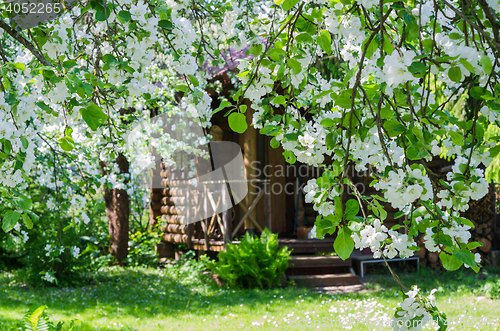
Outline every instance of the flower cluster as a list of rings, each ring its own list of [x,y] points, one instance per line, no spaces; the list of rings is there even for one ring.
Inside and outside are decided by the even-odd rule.
[[[437,311],[434,293],[438,290],[433,289],[427,297],[423,297],[419,292],[420,291],[416,285],[409,291],[404,294],[405,298],[403,302],[398,304],[392,323],[393,330],[397,331],[400,330],[421,330],[427,323],[433,319],[433,316]]]
[[[387,229],[387,227],[381,224],[380,220],[376,219],[372,225],[366,225],[358,234],[354,232],[351,236],[354,241],[355,248],[362,250],[363,249],[369,247],[373,253],[374,258],[380,258],[382,254],[389,258],[395,258],[398,254],[403,258],[412,256],[414,251],[412,248],[416,246],[414,241],[410,239],[407,235],[399,233],[393,230]]]
[[[384,191],[384,197],[391,203],[394,208],[402,209],[416,200],[420,199],[424,201],[432,198],[433,191],[431,182],[427,175],[425,175],[421,168],[406,166],[406,172],[401,169],[395,171],[391,170],[386,178],[379,180],[374,186],[375,188]]]

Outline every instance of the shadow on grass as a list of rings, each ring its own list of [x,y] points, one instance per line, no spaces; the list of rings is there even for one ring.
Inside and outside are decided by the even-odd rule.
[[[440,292],[462,292],[481,293],[485,291],[485,285],[489,283],[496,283],[500,282],[500,268],[487,268],[483,269],[477,274],[472,270],[462,268],[456,271],[436,270],[424,267],[414,272],[405,272],[396,268],[395,273],[399,276],[402,283],[408,288],[416,285],[425,292],[429,292],[433,289],[437,289]],[[365,287],[383,292],[386,291],[392,293],[399,290],[399,286],[394,280],[388,271],[381,270],[377,270],[377,274],[369,275],[365,280]]]
[[[247,309],[252,310],[264,306],[278,296],[282,302],[294,303],[298,296],[306,293],[312,299],[320,295],[299,287],[280,288],[267,290],[250,289],[232,290],[225,288],[220,288],[208,278],[201,280],[194,275],[183,278],[173,276],[164,270],[121,268],[116,267],[110,270],[94,274],[93,284],[75,288],[32,288],[17,285],[9,286],[9,282],[4,277],[0,277],[0,292],[2,296],[0,303],[0,310],[13,312],[24,315],[26,311],[46,304],[49,308],[49,314],[68,319],[78,318],[77,314],[92,314],[98,318],[108,316],[117,318],[124,317],[145,319],[172,318],[192,314],[211,314],[215,311],[244,304]]]

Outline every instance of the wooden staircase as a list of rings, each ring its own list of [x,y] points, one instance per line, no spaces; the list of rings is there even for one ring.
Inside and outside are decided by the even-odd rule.
[[[287,280],[293,281],[298,284],[309,286],[318,287],[343,286],[360,284],[358,276],[353,272],[351,258],[344,261],[337,256],[325,255],[292,255],[289,262],[290,266],[285,273]]]

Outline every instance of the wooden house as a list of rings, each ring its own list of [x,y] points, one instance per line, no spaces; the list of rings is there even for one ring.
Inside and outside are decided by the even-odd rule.
[[[308,238],[308,231],[313,225],[318,214],[310,203],[305,202],[302,190],[308,180],[318,177],[321,170],[298,162],[292,165],[286,162],[281,147],[275,149],[270,147],[270,137],[259,134],[258,130],[250,126],[253,114],[252,108],[248,107],[246,114],[248,129],[242,134],[237,134],[230,129],[224,112],[217,112],[212,119],[212,126],[209,133],[217,140],[234,142],[238,144],[243,156],[246,177],[248,181],[248,194],[242,201],[228,210],[193,224],[183,224],[179,209],[186,198],[185,193],[176,183],[186,175],[179,171],[170,174],[175,178],[168,178],[168,172],[163,165],[158,165],[152,181],[161,181],[164,187],[153,189],[151,196],[151,223],[158,217],[166,222],[163,239],[163,250],[172,253],[174,244],[182,244],[203,254],[214,255],[228,243],[237,243],[239,239],[246,231],[260,233],[265,226],[279,235],[279,244],[293,249],[292,267],[287,273],[293,278],[310,282],[318,286],[357,284],[358,280],[351,267],[351,258],[344,262],[336,256],[319,256],[314,254],[318,252],[333,252],[334,236],[321,240]],[[228,60],[229,65],[219,70],[208,68],[212,75],[214,81],[219,81],[222,86],[219,90],[228,100],[233,89],[227,74],[229,70],[234,70],[237,63]],[[349,175],[356,184],[361,194],[368,195],[377,193],[369,184],[371,180],[368,171],[360,173],[349,167]],[[493,236],[494,202],[488,199],[487,223],[491,230],[484,230],[486,236]],[[441,160],[435,160],[427,164],[439,174],[445,174],[450,164]],[[389,227],[395,224],[401,224],[404,218],[394,219],[395,210],[388,204],[388,217],[384,224]],[[208,90],[213,100],[212,109],[219,108],[218,94],[215,90]],[[243,52],[230,54],[231,58],[243,58]],[[215,204],[215,201],[198,201],[201,205]],[[424,262],[430,259],[424,251],[421,256]],[[437,266],[437,261],[425,262],[431,266]],[[346,200],[354,197],[349,193],[343,198]]]

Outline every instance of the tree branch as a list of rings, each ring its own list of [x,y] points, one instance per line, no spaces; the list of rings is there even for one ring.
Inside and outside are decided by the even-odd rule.
[[[500,52],[500,44],[498,41],[491,37],[482,29],[477,25],[471,21],[461,12],[455,7],[451,4],[445,0],[442,0],[443,3],[459,16],[473,28],[479,32],[486,40],[493,44],[498,52]]]
[[[40,63],[45,64],[43,65],[53,67],[55,66],[49,62],[35,47],[30,41],[25,38],[19,33],[13,29],[4,21],[0,18],[0,27],[16,40],[24,46],[38,59]]]

